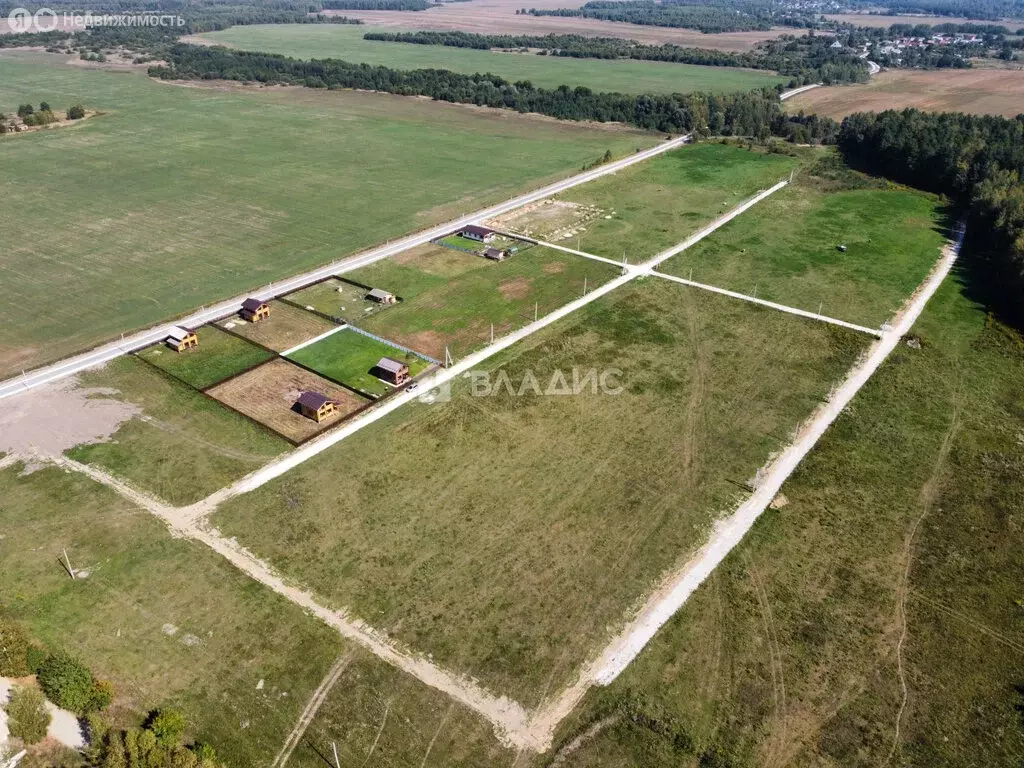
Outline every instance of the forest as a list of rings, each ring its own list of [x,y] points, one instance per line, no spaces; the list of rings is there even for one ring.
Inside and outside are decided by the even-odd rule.
[[[353,10],[376,11],[384,10],[403,11],[423,11],[437,4],[423,0],[323,0],[321,8],[325,10]]]
[[[538,88],[528,81],[510,82],[491,74],[466,75],[437,69],[407,71],[335,60],[297,60],[278,55],[178,44],[167,52],[165,64],[149,67],[150,76],[165,79],[218,79],[299,85],[317,88],[349,88],[405,95],[427,96],[437,100],[537,113],[567,120],[592,120],[602,122],[621,122],[645,129],[671,133],[692,132],[698,135],[752,136],[763,140],[773,135],[825,142],[832,140],[838,125],[826,119],[787,116],[782,112],[777,90],[771,88],[722,95],[699,93],[660,95],[634,95],[595,92],[585,87]]]
[[[957,113],[929,113],[911,110],[853,114],[843,121],[836,143],[850,166],[916,187],[945,195],[967,212],[969,237],[988,255],[985,279],[989,289],[998,288],[993,300],[1019,324],[1024,317],[1024,161],[1024,113],[1013,119]]]
[[[708,33],[767,30],[774,24],[803,27],[815,25],[813,16],[792,12],[775,12],[775,6],[750,0],[723,0],[717,3],[712,0],[703,0],[699,3],[688,0],[591,0],[579,8],[551,9],[526,9],[522,12],[538,16],[573,16],[654,26],[689,28]]]
[[[479,49],[536,49],[548,55],[582,58],[646,60],[712,66],[740,67],[770,70],[793,77],[790,87],[816,82],[834,83],[867,81],[868,69],[866,63],[852,52],[831,49],[831,38],[784,36],[781,40],[762,45],[755,51],[738,53],[696,48],[687,48],[672,44],[649,45],[626,39],[575,35],[485,35],[454,31],[441,32],[421,31],[417,32],[368,32],[363,36],[366,40]]]

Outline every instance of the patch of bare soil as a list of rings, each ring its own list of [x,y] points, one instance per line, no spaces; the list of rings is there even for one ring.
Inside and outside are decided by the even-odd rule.
[[[1001,115],[1010,119],[1020,113],[1024,104],[1024,70],[972,68],[965,70],[894,70],[882,72],[866,84],[816,88],[796,96],[786,102],[787,111],[795,112],[802,110],[838,119],[859,111],[880,111],[913,107],[927,111],[962,112]]]
[[[566,239],[584,231],[587,224],[605,214],[604,210],[595,206],[549,198],[529,204],[520,208],[489,220],[488,224],[496,228],[548,240]]]
[[[0,406],[0,451],[8,453],[39,452],[57,455],[79,444],[108,441],[123,422],[139,415],[142,411],[137,406],[107,397],[96,396],[118,394],[114,390],[95,388],[79,388],[76,378],[68,378],[4,400]]]
[[[564,262],[556,261],[554,262],[549,262],[542,267],[542,271],[546,274],[557,274],[563,272],[567,266]]]
[[[520,276],[520,277],[499,284],[498,289],[506,300],[515,300],[522,299],[529,295],[532,288],[532,279]]]

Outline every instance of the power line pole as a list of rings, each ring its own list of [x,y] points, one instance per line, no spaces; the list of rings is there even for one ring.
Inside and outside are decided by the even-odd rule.
[[[341,766],[337,751],[336,742],[332,741],[332,745],[335,763],[336,768],[341,768]]]
[[[72,580],[76,580],[75,572],[71,565],[66,549],[64,547],[63,552],[67,569]]]

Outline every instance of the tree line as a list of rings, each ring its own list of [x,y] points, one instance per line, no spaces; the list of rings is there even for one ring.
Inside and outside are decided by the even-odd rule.
[[[738,53],[683,47],[673,44],[649,45],[626,39],[575,35],[485,35],[454,31],[445,32],[421,31],[417,32],[369,32],[364,35],[365,40],[478,49],[537,49],[549,55],[583,58],[645,60],[711,66],[740,67],[775,71],[792,77],[790,87],[816,82],[836,83],[866,81],[868,77],[867,63],[851,52],[832,49],[830,38],[818,37],[797,38],[790,36],[754,51]]]
[[[803,126],[807,140],[826,141],[836,124],[823,120],[805,123],[783,114],[776,89],[769,88],[728,94],[628,94],[596,92],[584,87],[538,88],[528,81],[511,82],[490,73],[467,75],[439,69],[402,70],[330,59],[303,61],[272,54],[178,44],[168,51],[165,64],[149,68],[150,76],[165,79],[220,79],[301,85],[318,88],[346,88],[431,97],[437,100],[537,113],[561,119],[627,123],[644,129],[672,133],[693,132],[699,135],[751,136],[764,139],[772,135],[789,136],[791,123]]]
[[[837,141],[840,151],[851,166],[920,188],[947,195],[967,211],[970,237],[992,254],[990,278],[1005,291],[1005,297],[1019,314],[1024,303],[1024,159],[1024,113],[1013,119],[957,113],[928,113],[908,109],[878,113],[857,113],[843,120]]]
[[[322,8],[336,10],[362,10],[423,11],[437,4],[423,0],[323,0]]]

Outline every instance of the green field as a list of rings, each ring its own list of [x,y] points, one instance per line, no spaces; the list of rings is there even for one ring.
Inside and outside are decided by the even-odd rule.
[[[82,658],[99,677],[113,681],[116,695],[111,717],[121,725],[138,725],[152,708],[176,706],[186,713],[192,737],[213,745],[229,766],[268,766],[312,693],[343,647],[338,635],[290,603],[249,580],[204,546],[171,537],[163,524],[82,475],[47,467],[22,476],[17,465],[0,473],[0,574],[3,610],[26,624],[35,639],[53,650],[63,648]],[[89,574],[72,581],[59,562],[65,549],[74,567]]]
[[[19,104],[47,100],[58,111],[78,102],[105,113],[72,127],[4,137],[0,141],[0,229],[3,233],[5,284],[0,299],[0,376],[11,375],[147,324],[158,322],[346,255],[358,249],[443,221],[572,173],[610,150],[620,157],[661,138],[618,126],[593,126],[373,93],[278,88],[257,90],[177,86],[148,79],[143,73],[65,65],[65,57],[22,51],[0,52],[0,112],[13,113]]]
[[[902,345],[858,395],[782,490],[790,504],[769,512],[613,686],[594,690],[560,732],[559,746],[602,724],[573,755],[572,766],[618,768],[694,765],[704,752],[703,764],[753,768],[771,764],[814,765],[1012,766],[1024,757],[1024,729],[1021,722],[1021,659],[1024,631],[1021,511],[1024,507],[1024,336],[996,321],[967,297],[977,292],[950,277],[913,328],[922,348]],[[906,620],[902,659],[908,697],[897,742],[894,735],[902,698],[897,647],[903,632],[903,600]],[[964,254],[965,273],[970,275],[972,255]]]
[[[117,393],[110,396],[140,406],[142,414],[122,424],[109,441],[78,446],[68,452],[69,456],[84,463],[96,465],[173,504],[189,504],[197,501],[250,472],[291,447],[287,442],[185,385],[174,381],[140,361],[128,356],[109,362],[103,369],[88,371],[79,375],[80,386],[107,389]]]
[[[531,372],[543,390],[556,372],[614,371],[610,382],[624,386],[622,393],[513,397],[495,378],[496,394],[474,398],[466,381],[458,378],[450,403],[413,404],[356,434],[257,491],[227,502],[211,519],[214,525],[319,594],[451,669],[470,673],[493,691],[513,696],[529,708],[562,685],[660,574],[700,543],[713,519],[744,495],[744,484],[814,408],[863,348],[859,335],[651,278],[605,297],[501,355],[490,369],[505,372],[516,391]]]
[[[282,297],[292,303],[318,312],[344,322],[355,323],[373,313],[387,309],[392,305],[382,304],[366,298],[368,291],[360,287],[335,278],[326,280]]]
[[[238,26],[198,36],[210,41],[240,49],[283,54],[299,59],[332,58],[353,62],[387,66],[398,69],[445,69],[465,74],[494,73],[510,81],[530,80],[534,85],[553,89],[561,85],[588,87],[595,91],[614,91],[626,93],[683,93],[695,91],[725,92],[775,86],[787,79],[770,72],[724,67],[714,67],[633,60],[605,60],[507,53],[450,47],[368,41],[362,36],[373,28],[359,26],[298,24]]]
[[[714,143],[689,146],[559,195],[558,199],[598,207],[604,212],[586,225],[584,230],[558,240],[561,244],[618,260],[625,256],[634,263],[679,243],[720,214],[726,213],[760,190],[772,186],[804,161],[800,158]],[[551,226],[544,212],[538,211],[535,217],[519,223],[532,225],[544,240]],[[567,228],[564,222],[557,222],[561,229]]]
[[[755,293],[759,297],[857,323],[877,328],[897,311],[929,272],[937,260],[948,231],[943,209],[934,196],[869,180],[846,171],[838,178],[825,178],[807,171],[794,183],[718,230],[700,243],[661,265],[661,271],[744,293]],[[828,166],[817,170],[831,177]],[[837,245],[846,245],[847,252],[839,252]]]
[[[444,360],[445,348],[457,359],[490,343],[492,323],[495,337],[534,321],[535,314],[543,315],[582,295],[584,287],[593,288],[617,276],[619,270],[613,266],[540,247],[530,247],[500,262],[436,245],[425,246],[348,273],[352,280],[382,287],[403,298],[402,303],[355,323],[364,329],[440,360]]]
[[[409,366],[411,378],[417,375],[431,365],[426,360],[368,337],[350,329],[345,329],[291,354],[289,358],[326,376],[372,397],[380,397],[394,389],[370,372],[382,357],[390,357],[405,363]]]
[[[252,367],[272,357],[269,352],[211,326],[204,326],[196,330],[199,346],[180,353],[161,343],[141,351],[137,354],[151,364],[198,389],[204,389],[235,374]]]

